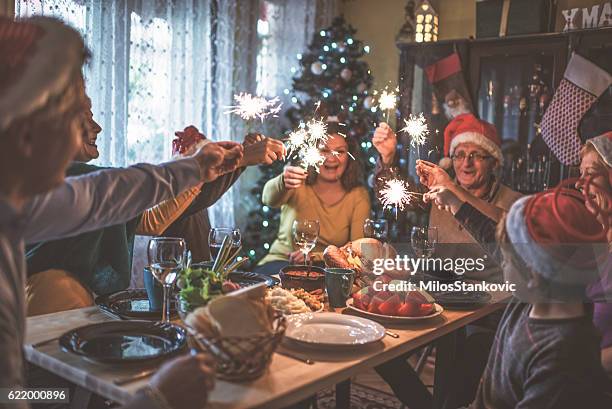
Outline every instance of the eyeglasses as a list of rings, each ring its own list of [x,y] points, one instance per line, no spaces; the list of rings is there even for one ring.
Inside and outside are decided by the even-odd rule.
[[[339,157],[340,157],[344,156],[348,154],[348,151],[341,150],[337,151],[333,150],[334,151],[327,149],[321,149],[320,151],[322,156],[326,158],[328,158],[332,156]]]
[[[492,158],[490,157],[492,156],[478,153],[470,153],[469,155],[464,152],[458,152],[458,153],[451,156],[452,160],[455,162],[462,162],[467,158],[468,160],[472,160],[475,162],[482,162],[487,159]]]

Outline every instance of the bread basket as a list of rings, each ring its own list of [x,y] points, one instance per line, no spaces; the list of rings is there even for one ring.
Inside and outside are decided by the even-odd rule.
[[[207,352],[213,356],[216,362],[216,370],[218,378],[231,381],[248,381],[260,377],[267,369],[271,361],[272,355],[283,338],[286,328],[286,319],[281,313],[275,313],[272,325],[272,332],[248,337],[236,337],[204,336],[197,334],[191,334],[188,339],[189,345],[196,350]]]

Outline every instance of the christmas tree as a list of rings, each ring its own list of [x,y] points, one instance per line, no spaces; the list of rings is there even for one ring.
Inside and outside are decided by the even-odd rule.
[[[344,124],[343,129],[346,137],[360,140],[363,162],[366,167],[363,174],[370,175],[376,162],[377,154],[370,137],[378,121],[378,114],[370,91],[373,80],[368,64],[360,59],[370,52],[370,48],[355,37],[356,30],[345,22],[344,17],[336,17],[330,27],[323,29],[316,33],[306,53],[296,55],[300,65],[293,80],[292,100],[293,106],[286,112],[294,129],[314,116],[321,117],[336,117],[339,123]],[[252,261],[258,260],[266,254],[278,231],[280,211],[261,204],[261,195],[265,183],[282,172],[285,163],[276,163],[275,165],[261,168],[262,176],[251,192],[257,199],[260,205],[249,213],[249,222],[245,239],[245,246]],[[372,204],[376,211],[379,202],[372,197]]]

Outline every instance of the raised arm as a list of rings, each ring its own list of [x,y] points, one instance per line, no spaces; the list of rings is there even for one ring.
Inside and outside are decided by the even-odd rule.
[[[285,168],[284,173],[268,181],[263,188],[262,199],[262,203],[271,207],[277,208],[288,202],[297,187],[301,186],[306,178],[306,172],[300,173],[299,168],[289,166]]]
[[[211,181],[220,175],[234,170],[242,156],[242,147],[236,143],[208,143],[193,157],[157,166],[145,164],[136,165],[129,168],[104,170],[73,178],[68,178],[65,183],[50,192],[38,196],[28,203],[24,210],[28,221],[24,235],[26,242],[32,242],[57,239],[82,233],[129,220],[144,210],[153,206],[162,201],[176,196],[181,192],[196,185],[201,181]]]

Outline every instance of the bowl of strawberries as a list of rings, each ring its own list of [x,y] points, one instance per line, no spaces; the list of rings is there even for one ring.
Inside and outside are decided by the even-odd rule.
[[[381,280],[354,293],[351,298],[347,301],[347,307],[351,310],[377,321],[392,322],[396,323],[418,321],[432,318],[440,315],[443,311],[442,306],[436,304],[434,299],[430,294],[423,290],[416,289],[412,290],[401,290],[409,286],[403,284],[398,280],[386,282],[384,287],[380,284],[384,281]]]

